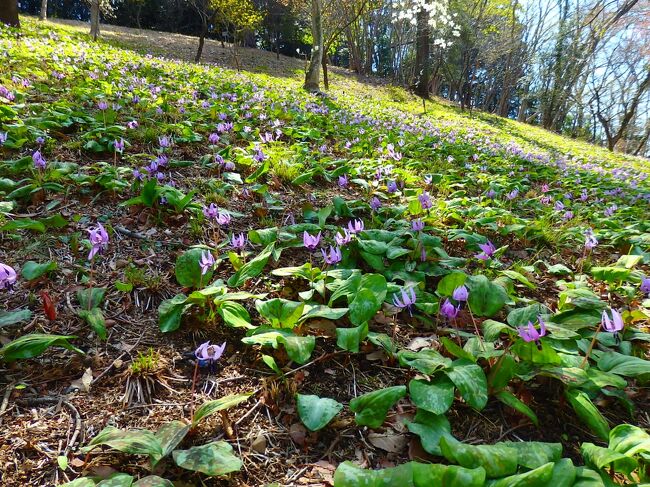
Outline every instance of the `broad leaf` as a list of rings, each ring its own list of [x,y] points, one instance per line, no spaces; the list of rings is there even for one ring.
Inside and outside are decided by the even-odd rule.
[[[413,421],[406,421],[405,423],[411,433],[418,435],[423,448],[427,453],[438,456],[442,456],[442,452],[440,448],[440,439],[444,436],[451,436],[451,426],[446,416],[433,414],[419,408]]]
[[[582,422],[589,426],[594,433],[603,440],[607,440],[609,436],[609,425],[585,392],[575,389],[565,389],[565,396]]]
[[[333,399],[327,398],[322,398],[315,395],[307,395],[297,394],[297,410],[302,423],[311,431],[318,431],[327,425],[343,408],[342,404]]]
[[[454,385],[450,379],[444,375],[439,375],[432,380],[428,381],[421,379],[414,379],[409,382],[409,393],[411,400],[418,408],[432,413],[438,415],[442,415],[451,407],[454,397]]]
[[[448,461],[456,463],[467,468],[474,468],[481,467],[485,469],[486,473],[489,478],[498,477],[514,474],[517,470],[517,450],[501,444],[491,445],[468,445],[460,442],[453,438],[447,437],[442,437],[440,441],[441,450],[444,456]]]
[[[32,312],[28,309],[23,309],[21,310],[13,311],[9,312],[9,311],[0,310],[0,328],[22,322],[30,320],[32,316]]]
[[[444,371],[458,389],[461,395],[469,405],[478,410],[483,409],[487,403],[488,396],[487,391],[487,380],[481,367],[465,359],[459,359],[454,361],[451,368]]]
[[[608,448],[601,447],[588,442],[584,442],[581,447],[581,453],[587,465],[598,469],[602,469],[607,466],[611,466],[617,472],[622,473],[628,476],[638,467],[638,463],[635,458]]]
[[[232,276],[228,280],[228,286],[233,287],[239,287],[248,280],[260,274],[266,265],[271,255],[275,249],[275,243],[270,243],[254,258],[245,264]]]
[[[83,354],[84,352],[70,344],[69,340],[76,338],[76,336],[68,336],[33,333],[22,336],[0,348],[0,358],[7,362],[12,362],[19,359],[27,359],[36,357],[43,353],[49,347],[62,347],[78,353]]]
[[[191,427],[193,428],[201,421],[207,417],[219,411],[233,407],[243,402],[248,400],[252,393],[246,393],[244,394],[234,394],[223,397],[219,399],[206,402],[199,407],[193,415]]]
[[[163,452],[160,443],[153,433],[147,430],[122,430],[109,426],[101,431],[86,447],[81,448],[80,452],[87,453],[99,446],[107,446],[124,453],[146,455],[156,458],[160,458]]]
[[[241,460],[234,455],[232,446],[228,443],[224,441],[218,441],[195,447],[185,450],[175,450],[172,457],[178,466],[191,471],[200,472],[210,476],[219,476],[240,470],[242,466]]]
[[[368,327],[367,323],[363,323],[360,326],[352,328],[343,328],[339,327],[336,329],[337,341],[337,346],[342,349],[355,353],[359,353],[359,346],[361,341],[365,339],[368,333]]]
[[[488,280],[488,278],[482,275],[476,276],[469,276],[465,284],[469,290],[469,294],[468,303],[471,310],[477,316],[491,317],[501,310],[508,301],[508,296],[503,287]]]
[[[349,407],[355,414],[355,419],[358,425],[367,426],[371,428],[377,428],[382,425],[389,410],[394,404],[406,395],[406,386],[395,386],[370,392],[354,399],[350,402]]]

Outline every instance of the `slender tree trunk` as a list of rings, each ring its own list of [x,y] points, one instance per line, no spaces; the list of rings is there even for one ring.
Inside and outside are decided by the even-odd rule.
[[[17,0],[0,0],[0,24],[6,24],[10,26],[16,27],[20,28],[20,23],[19,19],[18,12]]]
[[[91,7],[91,27],[90,34],[94,41],[96,41],[100,33],[99,21],[100,15],[100,0],[92,0]]]
[[[201,58],[205,40],[208,30],[208,25],[207,16],[201,15],[202,24],[201,31],[199,39],[199,43],[196,55],[195,56],[195,62],[199,62]]]
[[[324,52],[322,59],[323,81],[325,90],[329,89],[328,67],[329,57],[327,53],[328,52]]]
[[[415,67],[416,71],[415,74],[416,78],[415,87],[415,93],[422,97],[428,98],[429,94],[429,79],[430,75],[429,56],[429,40],[430,36],[429,27],[429,16],[428,12],[424,10],[420,10],[417,14],[416,51]]]
[[[39,16],[39,20],[44,22],[47,18],[47,12],[48,0],[42,0],[41,3],[41,7]]]
[[[320,83],[320,68],[322,63],[323,53],[323,40],[322,17],[322,0],[311,0],[311,27],[313,42],[310,61],[307,71],[303,88],[308,91],[318,91]]]
[[[279,60],[280,58],[280,33],[276,31],[275,36],[275,46],[276,56],[276,60]]]
[[[136,25],[138,29],[142,29],[141,24],[141,16],[143,4],[142,2],[139,2],[137,7],[136,14]]]

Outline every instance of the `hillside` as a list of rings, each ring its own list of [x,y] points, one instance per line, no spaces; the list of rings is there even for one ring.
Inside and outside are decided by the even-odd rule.
[[[0,386],[5,391],[0,407],[0,477],[2,485],[171,485],[443,485],[481,486],[526,485],[606,486],[647,480],[650,316],[650,168],[647,160],[625,156],[496,116],[461,111],[443,102],[422,103],[404,90],[335,69],[325,97],[302,92],[302,61],[251,50],[241,50],[242,72],[231,70],[228,52],[209,40],[202,65],[192,63],[195,38],[104,26],[102,42],[89,42],[82,23],[24,20],[22,32],[0,29],[0,344]]]

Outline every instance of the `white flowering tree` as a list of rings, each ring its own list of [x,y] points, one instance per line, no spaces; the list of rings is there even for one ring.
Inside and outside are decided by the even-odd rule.
[[[394,5],[393,18],[394,22],[407,23],[415,27],[415,78],[413,84],[416,94],[426,98],[429,94],[430,67],[431,47],[445,49],[451,44],[453,37],[458,37],[460,33],[459,26],[454,20],[454,15],[450,13],[448,0],[397,0]]]

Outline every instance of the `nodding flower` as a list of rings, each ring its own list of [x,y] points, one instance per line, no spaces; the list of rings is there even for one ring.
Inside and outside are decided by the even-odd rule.
[[[347,175],[340,175],[338,179],[338,183],[339,187],[343,188],[347,188],[349,184],[348,178]]]
[[[372,210],[373,211],[377,211],[381,208],[382,204],[380,200],[376,197],[373,197],[370,202],[370,206]]]
[[[33,153],[32,158],[34,165],[37,169],[45,169],[47,163],[46,162],[45,158],[44,158],[39,150],[38,150]]]
[[[531,321],[528,322],[527,326],[517,328],[519,336],[526,342],[534,342],[539,350],[542,348],[540,338],[546,335],[546,331],[547,332],[545,323],[539,315],[538,320],[540,327],[539,333]]]
[[[348,227],[347,225],[348,231],[352,234],[356,234],[362,232],[364,229],[364,224],[362,220],[353,220],[349,222],[348,223]]]
[[[216,366],[216,361],[220,359],[225,351],[226,345],[226,341],[220,345],[212,345],[209,341],[202,344],[195,350],[194,354],[198,361],[198,366],[203,367],[208,366],[211,370]]]
[[[308,232],[304,231],[303,236],[303,243],[306,248],[310,250],[314,250],[318,245],[320,241],[322,235],[321,232],[314,236],[310,235]]]
[[[15,283],[17,279],[17,274],[15,270],[10,266],[4,263],[0,263],[0,290],[12,290]]]
[[[108,247],[109,237],[105,229],[100,222],[97,227],[88,229],[89,234],[89,238],[91,245],[91,249],[87,259],[92,260],[95,255],[100,254]]]
[[[431,208],[432,208],[433,204],[430,196],[428,192],[425,191],[417,197],[420,203],[423,210],[427,210]]]
[[[496,251],[496,248],[489,239],[485,244],[480,244],[478,245],[482,252],[475,256],[479,259],[485,261],[492,257]]]
[[[423,220],[418,218],[418,219],[413,220],[411,223],[411,227],[412,231],[422,231],[425,225]]]
[[[616,344],[620,344],[620,338],[618,332],[624,329],[624,322],[620,313],[617,310],[613,309],[611,311],[611,319],[608,315],[606,310],[603,310],[601,324],[603,328],[608,332],[613,333],[615,338]]]
[[[456,318],[460,310],[460,306],[454,306],[449,299],[446,299],[442,306],[440,308],[440,314],[448,320],[452,320]]]
[[[324,262],[329,265],[334,265],[338,263],[342,260],[342,256],[341,249],[338,247],[329,246],[329,252],[327,252],[323,249],[320,250],[323,256]]]
[[[469,296],[469,292],[466,286],[462,285],[453,290],[452,297],[457,302],[467,301],[467,300]]]
[[[201,257],[199,260],[199,265],[201,269],[201,274],[204,275],[209,272],[215,263],[214,257],[210,251],[205,251],[201,253]]]
[[[209,219],[215,219],[217,218],[219,214],[219,210],[217,206],[213,203],[212,203],[208,206],[204,207],[202,211],[203,211],[204,216]]]
[[[246,236],[243,232],[238,235],[234,235],[234,233],[231,238],[231,245],[233,248],[241,250],[242,249],[246,246],[247,242],[248,241]]]
[[[403,289],[402,288],[399,298],[397,292],[393,297],[393,303],[395,307],[402,309],[407,309],[411,317],[412,315],[412,308],[416,301],[416,296],[413,288],[412,287],[407,290]]]
[[[346,229],[341,229],[335,236],[334,238],[338,246],[344,246],[350,242],[352,238],[352,234]],[[342,234],[339,232],[342,230]]]

